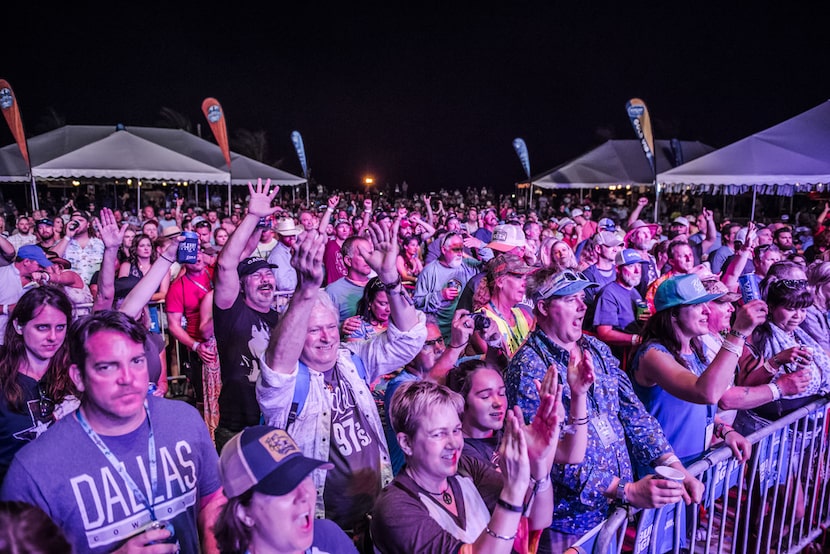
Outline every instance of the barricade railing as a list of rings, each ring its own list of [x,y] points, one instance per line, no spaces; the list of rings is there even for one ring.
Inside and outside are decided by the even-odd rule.
[[[616,508],[599,528],[587,533],[579,544],[594,543],[592,551],[601,554],[615,553],[650,554],[671,552],[720,553],[799,552],[824,534],[830,523],[830,449],[828,445],[828,411],[830,399],[821,399],[805,406],[747,436],[754,449],[748,463],[740,464],[726,445],[715,449],[686,469],[704,483],[705,490],[702,501],[688,506],[680,503],[656,509]]]

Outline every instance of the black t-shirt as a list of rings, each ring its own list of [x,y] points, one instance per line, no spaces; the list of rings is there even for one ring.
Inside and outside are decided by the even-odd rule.
[[[214,303],[213,310],[215,335],[220,362],[222,387],[218,402],[220,415],[219,426],[236,433],[249,426],[258,425],[260,421],[260,410],[256,397],[256,382],[260,373],[259,358],[267,347],[271,331],[278,321],[279,315],[274,309],[266,313],[256,311],[245,304],[244,297],[240,294],[232,306],[225,310],[218,308]]]

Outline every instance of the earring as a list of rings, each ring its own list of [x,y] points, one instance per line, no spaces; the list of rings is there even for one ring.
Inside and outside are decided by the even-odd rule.
[[[255,522],[254,521],[251,517],[246,516],[244,519],[244,521],[245,525],[249,527],[253,527]]]

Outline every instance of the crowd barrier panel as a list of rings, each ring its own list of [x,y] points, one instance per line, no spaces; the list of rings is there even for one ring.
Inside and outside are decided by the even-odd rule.
[[[578,551],[591,551],[598,554],[661,554],[669,552],[756,554],[760,552],[795,553],[822,537],[830,522],[830,450],[828,446],[828,414],[830,399],[821,399],[801,408],[747,436],[753,447],[751,459],[741,465],[727,446],[716,447],[686,469],[704,483],[705,491],[701,502],[686,506],[681,503],[655,509],[638,509],[628,506],[616,508],[604,522],[580,539]]]

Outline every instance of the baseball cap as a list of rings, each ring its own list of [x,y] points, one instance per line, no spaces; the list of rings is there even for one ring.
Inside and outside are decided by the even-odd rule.
[[[574,294],[586,288],[600,286],[597,284],[587,279],[582,273],[571,270],[563,270],[551,276],[546,285],[543,281],[539,286],[534,286],[534,290],[530,294],[535,301],[546,299],[552,297],[560,297]]]
[[[241,261],[237,266],[238,276],[243,277],[254,273],[264,268],[269,268],[273,269],[279,267],[275,264],[272,264],[259,257],[250,257]]]
[[[572,218],[564,218],[559,221],[559,228],[563,228],[569,224],[575,224],[574,220],[570,219]]]
[[[488,276],[494,279],[507,274],[524,275],[534,270],[534,268],[528,265],[518,256],[508,253],[504,253],[498,255],[488,262],[487,266]]]
[[[58,256],[57,253],[51,250],[44,250],[44,254],[45,254],[48,260],[64,269],[71,269],[71,262],[65,259]]]
[[[46,218],[41,218],[43,219],[39,219],[34,223],[37,225],[41,225],[54,226],[54,224],[53,220]]]
[[[502,252],[506,252],[517,247],[524,247],[527,245],[525,235],[521,227],[513,224],[495,225],[492,235],[491,240],[485,247]]]
[[[707,292],[711,294],[721,294],[719,300],[726,302],[735,302],[742,297],[740,293],[734,292],[730,292],[726,285],[721,281],[715,277],[707,279],[703,279],[702,282]]]
[[[635,263],[640,263],[647,262],[641,256],[638,251],[631,249],[623,249],[618,252],[615,258],[615,265],[619,267],[620,266],[629,265]]]
[[[622,245],[623,241],[616,233],[609,231],[601,231],[596,235],[595,244],[610,247]]]
[[[571,210],[570,215],[575,218],[575,217],[582,216],[584,213],[582,209],[578,208]]]
[[[335,222],[334,227],[336,227],[340,225],[346,225],[350,227],[351,227],[351,224],[349,220],[345,219],[337,219]]]
[[[666,280],[658,286],[655,294],[654,301],[655,311],[659,312],[676,306],[693,305],[710,301],[721,297],[724,293],[709,293],[697,275],[693,274],[675,275]]]
[[[676,218],[672,221],[673,226],[674,225],[679,225],[689,227],[689,222],[687,218],[681,216]]]
[[[319,468],[328,470],[334,467],[331,463],[305,457],[291,436],[284,430],[264,425],[250,426],[234,436],[223,447],[219,460],[219,472],[225,494],[229,498],[235,498],[252,489],[257,492],[271,496],[282,496],[292,491],[313,471]]]
[[[42,267],[49,267],[53,264],[47,257],[42,248],[36,245],[24,245],[19,248],[17,252],[17,256],[22,259],[27,259],[35,261]]]
[[[608,218],[601,218],[598,223],[598,229],[606,231],[616,231],[616,225],[612,219]]]

